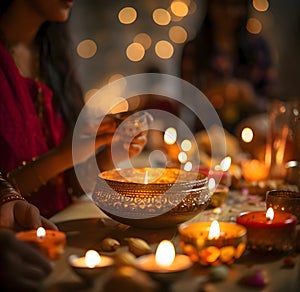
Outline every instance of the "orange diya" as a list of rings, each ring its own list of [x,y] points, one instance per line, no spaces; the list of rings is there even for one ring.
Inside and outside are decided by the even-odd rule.
[[[275,212],[272,208],[268,208],[267,212],[263,211],[250,212],[244,213],[238,216],[236,222],[246,227],[247,229],[248,247],[253,250],[269,252],[286,252],[291,251],[295,249],[296,239],[296,223],[297,221],[295,216],[289,213],[281,212]]]
[[[202,265],[208,265],[231,264],[242,255],[246,247],[246,238],[247,232],[245,227],[234,223],[224,222],[220,222],[216,221],[210,222],[184,223],[179,226],[180,242],[180,246],[185,253],[190,256],[191,260],[195,262],[198,262]]]
[[[59,258],[63,251],[66,244],[66,236],[63,232],[55,230],[46,230],[42,227],[40,227],[36,230],[32,230],[19,232],[16,234],[16,238],[24,242],[28,243],[39,250],[43,254],[51,260],[55,260]]]

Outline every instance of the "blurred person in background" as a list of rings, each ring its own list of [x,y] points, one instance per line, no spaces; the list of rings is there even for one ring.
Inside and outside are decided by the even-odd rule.
[[[249,15],[249,8],[252,1],[244,0],[208,0],[206,4],[207,11],[200,30],[195,38],[185,44],[182,55],[181,64],[181,77],[197,87],[207,96],[219,115],[225,129],[232,133],[235,133],[236,126],[245,118],[257,113],[264,112],[273,93],[273,86],[275,82],[275,76],[270,52],[267,43],[263,40],[261,36],[252,34],[247,31],[246,26]],[[199,130],[198,125],[195,125],[195,131]]]

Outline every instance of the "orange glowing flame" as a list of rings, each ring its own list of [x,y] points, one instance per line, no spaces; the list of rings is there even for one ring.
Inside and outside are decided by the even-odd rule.
[[[266,219],[272,221],[274,218],[274,212],[273,208],[270,207],[270,209],[269,207],[266,213]]]
[[[217,220],[214,220],[211,224],[209,231],[208,238],[210,240],[214,239],[218,239],[220,235],[220,228],[219,224]]]
[[[171,265],[174,261],[175,257],[175,250],[174,246],[171,241],[166,240],[164,240],[160,242],[156,251],[155,258],[156,263],[160,266],[167,267]]]
[[[39,227],[36,232],[37,237],[40,238],[44,238],[46,235],[46,231],[43,227]]]
[[[86,266],[90,268],[94,268],[96,266],[100,264],[101,260],[101,258],[97,251],[93,250],[88,250],[85,255],[85,262]]]

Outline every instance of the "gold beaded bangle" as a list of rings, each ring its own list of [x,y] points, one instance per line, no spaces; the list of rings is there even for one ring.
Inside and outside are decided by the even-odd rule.
[[[6,203],[11,201],[18,200],[26,201],[27,203],[27,200],[22,196],[18,194],[12,194],[10,195],[4,196],[0,198],[0,206],[1,206]]]

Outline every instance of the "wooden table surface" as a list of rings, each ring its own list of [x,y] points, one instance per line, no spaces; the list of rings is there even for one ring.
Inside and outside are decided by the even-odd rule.
[[[76,254],[83,255],[87,249],[93,249],[100,250],[100,241],[106,237],[113,237],[120,241],[122,247],[115,252],[125,251],[129,250],[124,239],[125,237],[140,237],[146,240],[150,245],[154,253],[158,242],[165,238],[174,242],[177,252],[182,252],[178,246],[178,237],[177,228],[150,230],[133,228],[119,223],[105,216],[88,198],[75,203],[50,219],[57,224],[60,230],[66,232],[67,238],[67,245],[64,253],[60,259],[53,263],[54,268],[53,271],[43,284],[42,291],[106,291],[101,288],[109,275],[105,275],[95,282],[93,286],[87,286],[82,279],[73,272],[68,264],[68,259],[71,254]],[[184,277],[173,284],[170,290],[175,292],[180,291],[188,292],[201,291],[218,291],[243,292],[253,291],[280,292],[285,291],[287,292],[300,291],[300,255],[298,251],[292,258],[295,264],[294,268],[284,268],[283,266],[285,255],[276,256],[256,254],[252,252],[247,251],[241,258],[230,267],[229,274],[225,281],[219,282],[208,282],[209,276],[210,268],[195,265]],[[208,220],[215,218],[221,221],[233,220],[238,212],[265,208],[263,204],[259,199],[254,197],[250,198],[238,193],[232,193],[226,206],[216,210],[206,210],[202,212],[193,220],[197,221]],[[269,282],[265,287],[260,289],[243,286],[238,283],[241,278],[245,275],[256,270],[262,271],[268,278]],[[121,286],[119,291],[126,292]],[[297,227],[299,230],[299,223]]]

